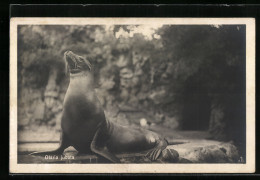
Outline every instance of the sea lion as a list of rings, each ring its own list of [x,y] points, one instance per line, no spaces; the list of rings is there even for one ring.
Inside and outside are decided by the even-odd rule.
[[[119,163],[120,161],[114,153],[121,152],[134,152],[150,150],[146,156],[153,161],[157,159],[163,150],[167,147],[168,141],[156,133],[145,129],[126,127],[107,120],[105,116],[104,111],[95,93],[94,86],[93,70],[89,61],[83,57],[75,54],[71,51],[66,51],[64,54],[64,58],[67,70],[70,75],[70,82],[64,99],[61,123],[61,128],[62,130],[60,144],[59,148],[53,151],[31,153],[31,155],[39,155],[62,154],[67,147],[72,146],[80,153],[86,153],[93,152],[115,163]]]

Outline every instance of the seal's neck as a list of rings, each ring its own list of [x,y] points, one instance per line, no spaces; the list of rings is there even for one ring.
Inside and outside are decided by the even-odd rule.
[[[87,89],[94,89],[93,75],[90,73],[83,73],[85,72],[78,74],[71,74],[70,77],[70,82],[69,87],[74,89],[75,90],[79,90],[84,89],[84,93]]]

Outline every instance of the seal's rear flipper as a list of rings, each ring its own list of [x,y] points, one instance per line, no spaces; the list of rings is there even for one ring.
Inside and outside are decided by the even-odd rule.
[[[156,149],[154,149],[148,152],[145,156],[148,158],[152,161],[153,161],[157,160],[160,155],[161,155],[162,149],[160,148]]]
[[[105,136],[104,135],[101,131],[100,128],[96,133],[92,141],[91,146],[91,150],[95,153],[104,157],[112,162],[116,163],[120,163],[120,161],[115,155],[111,153],[104,143],[105,142],[104,140]]]
[[[102,156],[103,157],[104,157],[114,163],[120,163],[120,160],[113,154],[108,150],[106,146],[104,147],[94,147],[94,145],[92,145],[91,148],[92,151]]]
[[[167,147],[168,143],[166,139],[160,139],[156,146],[145,155],[145,157],[149,158],[152,161],[154,161],[158,159],[164,149]]]

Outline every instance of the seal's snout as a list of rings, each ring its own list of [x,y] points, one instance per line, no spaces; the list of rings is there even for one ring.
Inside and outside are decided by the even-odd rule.
[[[73,52],[69,50],[67,50],[64,54],[64,56],[66,56],[70,54],[73,54]]]
[[[74,56],[74,53],[71,51],[67,51],[64,53],[64,57],[67,62],[70,60],[70,61],[74,61],[72,57]]]
[[[64,58],[66,62],[69,66],[70,68],[75,67],[77,62],[76,61],[75,54],[71,51],[66,51],[64,54]]]
[[[89,61],[85,58],[76,54],[74,54],[71,50],[70,52],[69,50],[64,53],[64,58],[66,66],[67,71],[74,74],[78,73],[82,71],[90,71],[91,69],[91,65]]]

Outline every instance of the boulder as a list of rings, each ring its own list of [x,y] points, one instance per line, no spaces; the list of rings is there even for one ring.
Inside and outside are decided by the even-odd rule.
[[[240,158],[238,150],[236,146],[232,143],[224,143],[219,141],[205,140],[193,140],[188,143],[180,144],[176,145],[168,146],[169,149],[173,149],[177,151],[179,154],[180,159],[184,159],[189,161],[193,163],[238,163]]]

